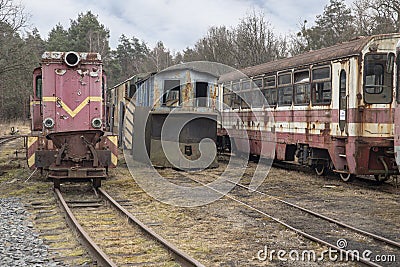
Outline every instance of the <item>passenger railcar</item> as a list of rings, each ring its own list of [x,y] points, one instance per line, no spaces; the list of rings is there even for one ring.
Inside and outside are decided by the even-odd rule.
[[[190,67],[183,67],[178,65],[178,67],[167,69],[158,73],[142,74],[136,76],[134,84],[130,78],[130,86],[125,82],[119,85],[119,88],[132,88],[136,93],[131,95],[131,102],[128,106],[125,102],[125,110],[120,109],[118,116],[122,117],[121,113],[124,113],[125,122],[123,126],[124,146],[128,150],[132,148],[132,156],[141,161],[144,152],[154,166],[186,169],[218,166],[216,156],[208,166],[203,166],[197,161],[201,156],[199,145],[201,141],[207,138],[213,141],[215,146],[217,135],[217,128],[216,95],[218,91],[217,76],[206,71]],[[166,124],[166,120],[172,124],[184,122],[186,123],[177,136],[167,136],[162,140],[162,129]],[[175,142],[179,148],[179,153],[171,153],[174,155],[166,155],[162,142],[173,145]],[[140,151],[138,142],[142,142],[144,138],[146,146],[145,151]],[[138,134],[145,128],[145,135]],[[110,90],[116,90],[116,86]]]
[[[105,100],[105,90],[106,76],[103,70],[100,53],[54,52],[45,52],[42,57],[41,67],[34,70],[33,77],[33,94],[31,101],[32,132],[28,140],[27,158],[29,167],[48,170],[48,176],[54,180],[55,187],[59,187],[62,180],[92,180],[95,187],[100,186],[102,178],[106,177],[108,168],[117,166],[117,137],[105,131],[106,119]]]
[[[236,150],[241,151],[246,142],[250,142],[250,154],[260,154],[262,143],[257,133],[266,134],[276,134],[275,156],[277,160],[292,161],[315,168],[316,173],[320,175],[327,169],[332,169],[346,182],[354,175],[374,175],[377,180],[387,180],[390,175],[397,174],[400,161],[400,153],[395,156],[395,143],[396,151],[400,152],[400,115],[398,104],[400,100],[397,83],[399,70],[398,65],[400,61],[396,48],[399,44],[400,34],[388,34],[368,37],[361,37],[351,41],[296,56],[251,67],[241,70],[250,78],[240,79],[228,74],[220,77],[220,101],[230,107],[222,110],[222,123],[226,128],[219,130],[218,136],[226,136],[228,129]],[[250,100],[258,87],[270,105],[262,105],[256,101],[245,102],[240,96],[247,95]],[[262,117],[266,110],[274,115],[274,122],[267,120],[254,124],[254,117]],[[233,119],[232,113],[239,113],[241,121]],[[249,141],[243,139],[244,134],[249,135]]]

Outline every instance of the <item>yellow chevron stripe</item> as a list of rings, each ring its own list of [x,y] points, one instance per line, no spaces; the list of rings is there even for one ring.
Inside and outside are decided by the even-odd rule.
[[[29,136],[31,137],[28,137],[27,147],[29,148],[30,147],[37,141],[38,141],[38,137],[33,136]]]
[[[72,118],[76,116],[89,102],[100,102],[102,101],[102,97],[94,96],[87,96],[80,104],[80,105],[73,110],[60,99],[56,97],[43,97],[43,102],[55,102],[59,101],[61,105],[61,106]]]
[[[111,161],[114,166],[117,166],[118,160],[117,156],[112,153],[111,154]]]
[[[35,154],[36,153],[32,154],[30,158],[28,160],[28,167],[32,167],[35,163]]]
[[[31,106],[36,105],[40,105],[41,103],[41,101],[35,100],[36,101],[31,101],[30,104]]]
[[[118,146],[118,137],[114,135],[115,136],[107,136],[107,139],[111,140],[109,141],[112,142],[117,148]]]

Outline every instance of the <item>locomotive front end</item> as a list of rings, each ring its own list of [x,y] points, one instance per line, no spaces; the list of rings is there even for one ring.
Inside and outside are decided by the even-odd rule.
[[[62,179],[70,180],[85,179],[92,179],[95,186],[100,186],[101,179],[105,177],[108,168],[116,166],[117,145],[116,137],[105,131],[105,111],[104,107],[105,99],[105,84],[106,78],[102,68],[101,56],[97,53],[80,53],[72,52],[45,52],[42,57],[42,64],[40,77],[37,72],[34,80],[35,86],[35,98],[41,102],[41,108],[42,128],[39,134],[34,154],[34,163],[35,167],[49,170],[49,177],[54,179],[55,184],[58,188]]]

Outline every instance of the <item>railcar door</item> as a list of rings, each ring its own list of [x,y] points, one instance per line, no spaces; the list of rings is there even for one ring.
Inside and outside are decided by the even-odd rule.
[[[340,73],[339,92],[339,128],[343,135],[347,121],[347,101],[348,99],[346,91],[347,91],[347,77],[346,72],[343,68]]]

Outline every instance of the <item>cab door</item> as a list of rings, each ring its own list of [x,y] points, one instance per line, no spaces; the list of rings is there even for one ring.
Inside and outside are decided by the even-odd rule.
[[[34,70],[33,77],[33,94],[30,98],[30,103],[31,125],[31,130],[34,131],[41,131],[42,129],[43,116],[42,115],[42,73],[40,68],[38,68]]]

